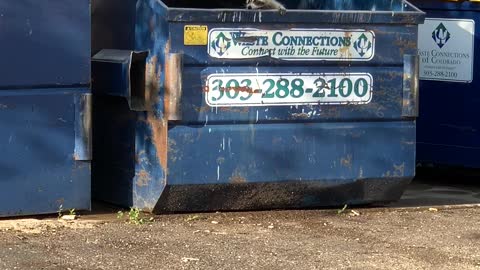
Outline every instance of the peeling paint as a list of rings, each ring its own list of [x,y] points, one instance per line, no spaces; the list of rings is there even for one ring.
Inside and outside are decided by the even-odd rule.
[[[152,137],[156,151],[157,157],[163,170],[167,173],[167,152],[168,142],[167,144],[168,136],[168,123],[166,120],[157,118],[153,112],[147,112],[147,121],[151,128],[152,132]]]
[[[150,174],[145,170],[140,170],[136,175],[136,180],[137,178],[136,185],[139,187],[144,187],[148,186],[149,182],[152,180]]]
[[[158,98],[159,85],[161,72],[161,67],[158,63],[158,59],[157,56],[153,56],[147,61],[145,69],[145,100],[146,104],[145,105],[150,111],[154,111],[153,105],[157,102]]]
[[[350,154],[349,153],[346,157],[342,158],[341,159],[341,165],[348,168],[352,168],[352,166],[353,156]]]
[[[393,165],[394,167],[394,171],[393,176],[400,177],[406,176],[405,175],[405,163],[403,163],[399,165]]]

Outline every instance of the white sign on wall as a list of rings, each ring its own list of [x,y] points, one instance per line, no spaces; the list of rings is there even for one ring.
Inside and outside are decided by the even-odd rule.
[[[475,22],[473,20],[463,19],[427,18],[424,24],[419,25],[418,44],[420,59],[420,80],[427,80],[446,81],[471,83],[473,79]]]

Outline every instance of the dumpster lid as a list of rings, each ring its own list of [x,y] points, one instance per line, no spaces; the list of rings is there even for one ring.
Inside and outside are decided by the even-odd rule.
[[[202,8],[202,2],[194,0],[195,4],[189,5],[188,1],[162,0],[149,0],[151,6],[159,13],[163,15],[171,22],[192,22],[243,23],[331,23],[337,24],[348,23],[368,24],[375,23],[406,24],[418,24],[423,23],[426,14],[405,0],[371,0],[372,6],[381,7],[374,11],[368,10],[329,10],[311,9],[307,10],[293,9],[287,9],[286,15],[280,15],[278,11],[272,10],[249,10],[242,8],[211,8],[211,4],[203,5],[210,8]]]

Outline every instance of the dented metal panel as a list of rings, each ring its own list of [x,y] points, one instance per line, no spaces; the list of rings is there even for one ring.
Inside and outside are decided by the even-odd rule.
[[[42,1],[21,0],[17,1],[0,1],[0,74],[0,153],[0,217],[55,213],[62,209],[90,210],[91,193],[92,125],[92,97],[90,91],[90,36],[90,1],[84,0]]]
[[[134,45],[109,43],[110,48],[125,50],[124,54],[135,51],[149,52],[144,65],[146,92],[150,93],[151,107],[146,111],[133,111],[124,95],[109,94],[105,89],[113,89],[114,81],[109,85],[92,82],[95,98],[94,159],[94,195],[102,200],[155,212],[263,209],[267,208],[327,206],[349,203],[369,203],[397,200],[415,173],[415,117],[418,70],[416,63],[418,23],[422,22],[424,14],[405,1],[371,1],[382,10],[287,10],[285,17],[274,11],[206,9],[211,3],[191,2],[197,8],[185,8],[182,1],[168,1],[142,0],[136,5],[135,24],[126,28],[135,29]],[[127,72],[115,73],[114,69],[97,69],[93,77],[120,78],[123,87],[130,84]],[[105,60],[94,57],[93,67]],[[105,0],[103,8],[109,10]]]

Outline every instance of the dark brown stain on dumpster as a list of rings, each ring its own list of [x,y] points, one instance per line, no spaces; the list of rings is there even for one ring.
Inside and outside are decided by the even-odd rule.
[[[151,112],[153,110],[152,106],[157,100],[159,88],[159,84],[161,71],[161,66],[158,64],[158,60],[157,56],[152,56],[146,64],[145,81],[145,99],[147,103],[146,105]]]
[[[137,175],[137,179],[136,184],[137,186],[142,187],[148,186],[149,182],[151,181],[151,177],[149,173],[147,171],[143,170],[141,170]]]
[[[152,140],[156,151],[157,157],[163,170],[167,173],[167,164],[168,132],[168,124],[165,119],[157,118],[153,112],[148,112],[147,117],[147,122],[150,126],[152,131]]]

